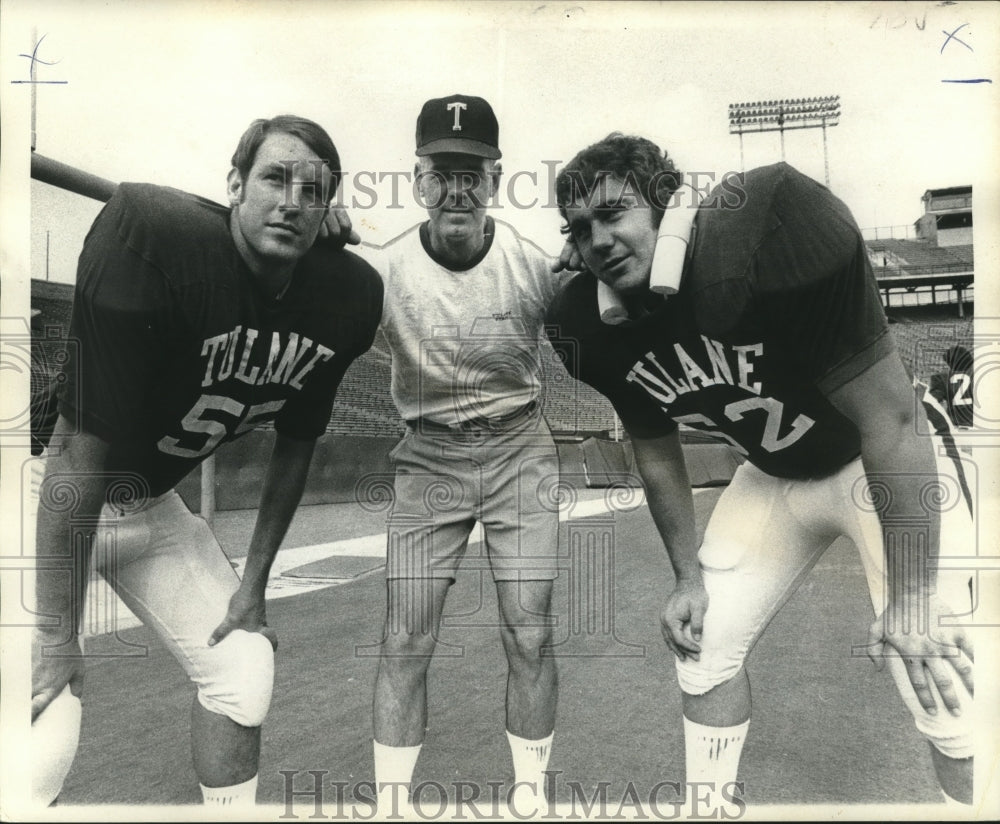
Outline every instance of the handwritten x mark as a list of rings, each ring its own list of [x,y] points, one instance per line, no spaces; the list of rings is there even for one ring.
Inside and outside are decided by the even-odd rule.
[[[942,45],[939,54],[943,53],[944,49],[952,39],[963,45],[971,51],[975,51],[967,43],[956,37],[957,32],[970,24],[964,23],[950,33],[942,30],[942,34],[946,34],[946,39]]]

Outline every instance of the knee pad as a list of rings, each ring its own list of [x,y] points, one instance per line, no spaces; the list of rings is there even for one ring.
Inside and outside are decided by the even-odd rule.
[[[198,682],[198,701],[208,711],[226,716],[242,726],[257,727],[263,723],[270,705],[274,678],[274,653],[270,641],[260,633],[238,629],[233,631],[209,651],[205,659],[207,672]]]
[[[928,714],[919,703],[910,683],[905,666],[899,657],[890,657],[888,661],[890,671],[905,704],[912,714],[918,731],[945,756],[956,759],[965,759],[973,756],[975,751],[973,730],[974,716],[973,700],[956,675],[953,680],[960,702],[961,716],[954,716],[945,707],[936,687],[931,683],[932,692],[939,709],[935,715]]]
[[[939,709],[937,715],[929,715],[921,708],[915,710],[911,707],[917,729],[929,742],[945,756],[955,759],[973,758],[975,750],[972,722],[972,708],[971,701],[967,704],[963,704],[963,716],[956,717],[946,710],[938,697]]]
[[[74,760],[79,741],[82,713],[81,699],[73,695],[68,684],[36,719],[31,728],[32,798],[36,804],[48,806],[57,798]]]
[[[933,737],[921,729],[921,731],[934,747],[944,755],[952,759],[961,760],[973,757],[975,748],[971,730],[954,735],[937,735]],[[920,723],[917,728],[920,729]]]
[[[701,695],[730,680],[737,675],[744,663],[745,655],[735,650],[726,652],[710,653],[703,648],[698,662],[689,657],[684,662],[675,657],[675,663],[679,685],[683,692],[692,695]]]

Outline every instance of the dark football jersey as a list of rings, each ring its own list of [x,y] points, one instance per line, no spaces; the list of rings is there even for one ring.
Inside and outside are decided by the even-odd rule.
[[[264,293],[238,253],[229,231],[229,210],[210,201],[172,189],[144,184],[122,184],[90,228],[80,257],[70,331],[71,355],[59,396],[61,412],[110,444],[108,471],[133,473],[145,478],[149,495],[166,491],[219,446],[270,420],[279,432],[296,439],[312,439],[325,432],[337,386],[351,362],[370,347],[381,315],[383,295],[382,279],[368,264],[349,252],[316,246],[298,262],[287,290],[279,300]]]
[[[931,376],[930,391],[945,407],[952,422],[957,426],[970,427],[974,424],[974,378],[970,363],[968,368],[953,369],[946,373],[938,373]]]
[[[595,276],[582,272],[563,289],[550,315],[550,333],[565,353],[570,372],[608,396],[629,432],[641,438],[667,434],[679,423],[720,436],[760,469],[781,478],[825,477],[860,454],[858,429],[824,397],[891,352],[893,345],[861,236],[846,206],[822,186],[783,163],[750,171],[741,183],[745,197],[736,205],[718,189],[701,206],[680,293],[663,300],[652,295],[649,314],[618,326],[605,325],[598,316]]]

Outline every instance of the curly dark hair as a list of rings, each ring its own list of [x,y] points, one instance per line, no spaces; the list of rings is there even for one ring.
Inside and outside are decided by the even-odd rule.
[[[615,177],[625,181],[629,188],[640,192],[655,213],[655,226],[659,223],[672,195],[681,184],[683,175],[668,154],[651,141],[641,137],[614,133],[580,151],[557,175],[555,186],[557,203],[562,217],[566,218],[565,207],[576,199],[589,197],[603,177]]]

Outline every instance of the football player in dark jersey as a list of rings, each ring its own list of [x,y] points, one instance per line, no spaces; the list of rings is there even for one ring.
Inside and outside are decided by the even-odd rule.
[[[973,426],[975,401],[974,392],[974,367],[972,354],[965,346],[955,345],[947,350],[943,358],[949,370],[931,376],[929,387],[930,394],[945,407],[952,423],[957,427],[968,428]]]
[[[37,572],[32,704],[36,741],[44,739],[52,756],[34,765],[34,798],[48,804],[58,794],[77,746],[84,665],[78,632],[90,558],[128,607],[159,635],[197,687],[191,722],[194,765],[206,803],[242,807],[255,799],[261,729],[272,695],[276,634],[267,626],[264,595],[269,569],[301,497],[317,437],[325,432],[338,384],[350,363],[370,346],[381,315],[383,290],[380,276],[359,257],[327,245],[313,245],[341,178],[340,160],[330,136],[315,122],[289,115],[253,122],[238,144],[228,178],[229,208],[170,188],[123,183],[92,225],[79,261],[70,336],[75,342],[59,394],[59,416],[49,449],[37,520],[37,555],[46,559]],[[241,581],[205,521],[189,512],[173,487],[217,447],[268,421],[275,423],[275,445],[261,485],[260,508]]]
[[[669,158],[648,140],[615,134],[579,153],[557,176],[556,195],[570,240],[562,262],[576,255],[586,269],[563,289],[550,316],[560,338],[574,341],[577,353],[571,371],[610,398],[630,435],[651,511],[677,578],[661,616],[664,639],[674,653],[683,696],[688,782],[709,782],[724,795],[735,778],[752,708],[744,658],[771,619],[829,544],[843,534],[860,550],[877,619],[870,625],[868,653],[879,668],[886,660],[919,729],[931,742],[932,759],[947,799],[972,801],[972,650],[962,628],[937,619],[969,610],[968,576],[936,571],[937,550],[966,554],[972,526],[957,486],[938,473],[933,452],[914,416],[922,415],[889,332],[861,236],[847,208],[825,188],[782,162],[725,180],[702,203]],[[699,547],[677,424],[715,433],[747,458],[718,502]],[[653,265],[662,248],[686,245],[671,279]],[[598,292],[618,306],[599,308]]]

